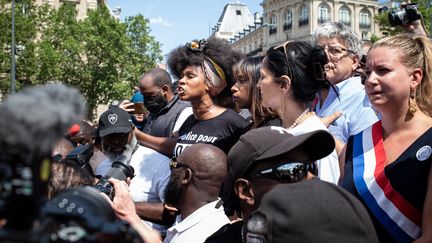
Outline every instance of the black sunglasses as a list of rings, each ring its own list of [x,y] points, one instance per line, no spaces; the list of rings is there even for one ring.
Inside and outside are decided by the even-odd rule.
[[[285,162],[269,168],[263,169],[254,173],[247,178],[249,180],[260,178],[266,178],[275,180],[282,183],[294,183],[305,180],[307,176],[308,172],[308,166],[309,162],[289,161],[291,162]]]
[[[171,170],[178,168],[185,167],[183,168],[188,168],[192,170],[192,168],[187,164],[182,163],[177,161],[175,157],[171,158],[169,165]]]

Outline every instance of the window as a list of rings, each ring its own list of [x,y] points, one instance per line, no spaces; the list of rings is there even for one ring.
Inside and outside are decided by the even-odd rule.
[[[236,15],[241,15],[241,10],[236,10]]]
[[[318,7],[318,23],[321,24],[329,21],[330,20],[329,15],[329,8],[327,4],[323,3],[321,3]]]
[[[292,27],[292,11],[288,9],[285,15],[284,28],[283,26],[284,31],[287,30],[291,29]]]
[[[276,33],[277,31],[277,27],[276,16],[274,15],[272,15],[270,20],[270,24],[269,33],[271,35]]]
[[[369,39],[368,36],[368,32],[367,31],[363,31],[361,35],[362,35],[362,40],[368,40]]]
[[[360,28],[369,28],[371,24],[371,20],[369,11],[366,9],[362,9],[360,13],[360,19],[359,24]]]
[[[300,10],[299,26],[306,25],[308,24],[308,9],[306,5],[303,5]]]
[[[351,24],[351,18],[350,9],[348,7],[344,6],[339,9],[339,21],[345,24],[346,25],[350,26]]]

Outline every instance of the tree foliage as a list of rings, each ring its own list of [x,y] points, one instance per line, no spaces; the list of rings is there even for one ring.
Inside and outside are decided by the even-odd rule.
[[[77,13],[74,5],[66,3],[56,10],[46,6],[27,5],[30,10],[20,21],[20,29],[16,33],[17,42],[25,46],[24,52],[17,59],[17,89],[23,86],[53,82],[61,82],[78,88],[87,99],[87,104],[90,112],[88,117],[92,118],[98,105],[108,103],[110,100],[128,98],[141,73],[155,66],[156,63],[162,60],[160,45],[150,33],[149,21],[141,15],[129,17],[123,22],[114,18],[105,6],[101,6],[94,10],[89,11],[87,17],[82,20],[77,20]],[[4,47],[0,54],[0,92],[6,95],[9,91],[10,75],[10,50]],[[0,16],[0,32],[10,36],[10,24],[3,24],[10,21],[10,9],[4,0],[0,0],[1,11]],[[2,46],[7,46],[11,39],[2,36],[1,41]]]

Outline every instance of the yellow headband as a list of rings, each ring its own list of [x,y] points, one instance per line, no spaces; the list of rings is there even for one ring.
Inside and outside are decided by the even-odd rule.
[[[203,63],[203,69],[205,73],[206,77],[206,81],[208,86],[210,90],[211,95],[214,96],[218,95],[227,85],[226,76],[224,72],[220,66],[210,58],[206,57],[204,62]]]

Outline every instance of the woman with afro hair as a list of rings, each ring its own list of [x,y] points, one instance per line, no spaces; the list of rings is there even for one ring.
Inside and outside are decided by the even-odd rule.
[[[234,51],[226,41],[212,37],[206,40],[192,41],[173,50],[169,55],[168,62],[168,66],[173,75],[179,78],[177,91],[181,100],[190,102],[194,113],[184,122],[178,133],[178,139],[174,151],[174,156],[177,157],[187,147],[197,143],[209,143],[218,147],[227,153],[231,147],[235,144],[246,129],[248,122],[233,110],[229,108],[233,106],[231,98],[232,94],[230,89],[234,82],[232,70],[233,65],[241,59],[242,55],[238,52]]]

